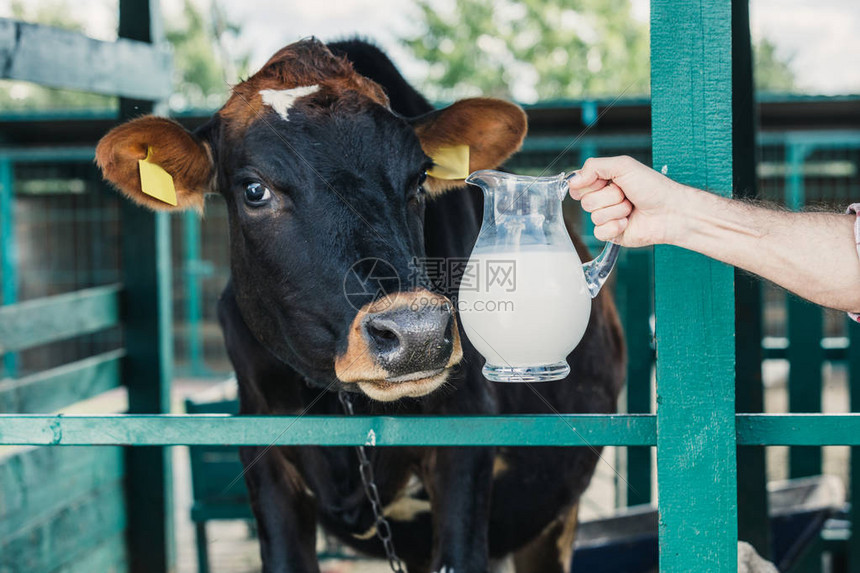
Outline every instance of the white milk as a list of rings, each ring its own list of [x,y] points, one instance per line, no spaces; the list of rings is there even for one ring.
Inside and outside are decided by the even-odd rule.
[[[591,298],[587,290],[580,260],[574,250],[561,250],[550,247],[530,247],[519,251],[499,252],[476,249],[469,260],[469,272],[461,285],[457,306],[467,337],[491,365],[520,367],[549,365],[564,360],[580,341],[587,326],[591,310]],[[507,261],[513,261],[515,281],[502,281],[503,269],[511,266]],[[497,268],[496,280],[488,284],[488,266]],[[477,290],[472,279],[477,268]]]

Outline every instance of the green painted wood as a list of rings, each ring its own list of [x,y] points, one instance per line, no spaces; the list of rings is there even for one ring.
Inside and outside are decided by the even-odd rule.
[[[82,555],[73,563],[67,564],[50,573],[123,573],[128,570],[127,562],[128,558],[125,539],[124,535],[120,534],[109,538],[87,553]]]
[[[647,413],[651,411],[651,375],[654,356],[650,323],[653,300],[653,249],[628,250],[624,256],[624,319],[625,333],[628,346],[627,385],[626,399],[628,413]],[[627,505],[650,504],[652,486],[651,449],[630,447],[627,451]]]
[[[39,84],[43,86],[146,99],[162,99],[170,95],[172,89],[171,74],[171,55],[168,46],[119,39],[115,42],[106,42],[89,38],[80,33],[42,25],[26,23],[3,18],[0,21],[0,79],[22,80]]]
[[[75,446],[102,445],[138,446],[209,445],[302,445],[347,446],[363,445],[371,434],[378,446],[471,446],[486,445],[509,446],[581,446],[586,445],[657,446],[658,417],[644,414],[441,417],[410,417],[268,416],[262,417],[218,415],[107,415],[95,416],[19,414],[1,414],[0,419],[0,445],[52,445]],[[794,445],[804,446],[837,445],[860,446],[860,414],[737,414],[737,445],[747,446]]]
[[[848,339],[841,337],[825,337],[820,340],[821,346],[821,351],[824,361],[836,362],[840,362],[849,360]],[[769,337],[764,340],[762,350],[764,359],[788,359],[789,354],[788,349],[789,347],[788,338],[776,337]]]
[[[67,565],[75,563],[104,541],[122,532],[126,526],[122,483],[117,481],[72,502],[52,515],[26,529],[22,529],[14,536],[0,546],[0,570],[23,571],[30,573],[48,573]]]
[[[121,205],[122,236],[121,243],[123,281],[128,285],[123,313],[127,354],[122,375],[129,394],[129,413],[164,413],[170,411],[170,384],[172,377],[173,353],[171,303],[171,242],[169,214],[163,212],[153,213],[124,200]],[[127,452],[127,481],[126,498],[129,520],[128,539],[130,572],[135,573],[168,573],[175,562],[171,465],[170,452],[163,448],[134,448]],[[119,0],[118,36],[122,38],[158,45],[164,41],[162,23],[157,0]],[[120,98],[119,120],[126,120],[144,113],[159,113],[165,111],[163,105],[157,106],[154,97],[149,101]]]
[[[762,414],[758,415],[738,415],[737,420],[738,444],[743,445],[779,445],[802,446],[841,445],[860,446],[860,414]]]
[[[750,29],[749,0],[732,0],[732,73],[733,77],[732,106],[733,196],[742,199],[754,199],[758,197],[756,164],[757,160],[756,136],[757,122],[753,78],[753,54]],[[763,325],[761,282],[749,274],[737,269],[734,272],[735,286],[735,374],[736,412],[764,412],[764,388],[762,374],[762,351]],[[771,550],[765,451],[763,447],[743,447],[737,449],[738,486],[738,538],[752,544],[760,555],[768,557]]]
[[[657,358],[657,462],[660,520],[660,572],[735,571],[737,567],[737,508],[734,379],[734,290],[732,269],[700,255],[670,246],[655,247],[655,287]],[[732,188],[732,0],[652,0],[651,5],[652,119],[654,167],[683,183],[729,195]]]
[[[849,349],[849,370],[850,408],[852,412],[860,412],[860,324],[849,320],[847,328],[850,342]],[[851,502],[850,517],[853,531],[857,531],[860,526],[860,477],[860,447],[852,447],[850,455],[849,498]],[[853,573],[860,573],[860,535],[853,535],[848,544],[848,572]]]
[[[87,289],[0,307],[0,353],[23,349],[101,330],[118,324],[118,302],[119,284]]]
[[[655,445],[655,416],[647,415],[543,415],[535,416],[415,417],[265,416],[261,417],[214,415],[118,415],[96,416],[0,415],[0,445],[270,445],[362,445],[372,438],[380,445],[559,445]]]
[[[0,380],[0,413],[11,413],[20,412],[31,413],[52,412],[75,402],[90,398],[120,385],[120,360],[125,354],[125,350],[115,350],[31,375],[23,378]]]
[[[787,295],[788,319],[787,333],[790,342],[786,353],[789,363],[788,386],[788,401],[789,411],[795,413],[821,412],[822,378],[822,365],[825,357],[821,345],[823,334],[823,314],[821,308],[791,295]],[[821,474],[822,464],[822,449],[816,448],[792,448],[789,453],[789,476],[795,478]]]
[[[0,545],[19,532],[40,523],[90,492],[103,489],[107,485],[122,479],[124,463],[121,449],[114,447],[70,447],[66,448],[36,448],[28,449],[9,458],[0,459]]]
[[[186,314],[187,334],[186,339],[188,368],[191,376],[200,377],[209,374],[204,361],[203,346],[203,340],[201,330],[202,312],[201,279],[200,232],[200,215],[193,211],[188,211],[183,214],[185,280],[186,296]]]
[[[12,161],[4,157],[0,162],[0,270],[2,282],[0,288],[1,304],[10,305],[17,302],[17,251],[15,233],[13,196],[14,192],[14,167]],[[13,353],[5,353],[3,359],[0,370],[0,376],[16,376],[18,368],[17,362],[18,356]]]

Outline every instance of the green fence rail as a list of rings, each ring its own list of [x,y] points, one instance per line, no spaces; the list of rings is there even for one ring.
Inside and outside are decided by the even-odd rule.
[[[125,347],[45,374],[4,379],[0,388],[11,411],[30,407],[32,390],[80,381],[82,395],[122,382],[129,389],[129,414],[93,416],[0,413],[0,445],[70,446],[32,449],[33,457],[0,466],[2,474],[32,476],[44,452],[50,452],[49,468],[78,467],[74,446],[132,446],[120,460],[116,450],[98,460],[105,473],[85,477],[88,498],[76,506],[78,520],[58,517],[57,532],[98,531],[106,552],[87,547],[92,563],[105,563],[135,572],[155,573],[170,570],[172,558],[170,463],[163,446],[197,444],[362,445],[373,436],[376,446],[521,445],[657,447],[661,572],[735,571],[738,511],[736,447],[783,445],[806,447],[836,444],[860,447],[860,414],[735,414],[734,275],[730,268],[677,249],[658,246],[651,259],[635,261],[652,272],[655,293],[657,413],[650,413],[651,333],[641,320],[634,326],[637,361],[629,373],[638,383],[628,395],[627,409],[636,414],[485,417],[253,417],[168,415],[172,359],[170,291],[170,218],[121,204],[122,293],[116,286],[19,304],[15,272],[19,245],[14,245],[13,164],[37,160],[88,160],[91,150],[53,150],[6,151],[0,158],[0,191],[4,325],[0,338],[7,372],[16,373],[16,352],[28,346],[104,329],[122,319]],[[587,137],[562,143],[570,166],[607,150],[639,145],[638,156],[679,180],[728,195],[733,185],[733,148],[749,134],[732,122],[739,107],[732,93],[750,93],[749,80],[737,72],[738,47],[749,46],[748,29],[740,35],[731,22],[749,8],[743,0],[651,0],[651,36],[653,137],[637,139]],[[808,374],[792,380],[792,409],[820,397],[820,377],[813,370],[827,359],[847,359],[851,362],[852,407],[860,408],[860,327],[852,325],[842,339],[805,327],[821,320],[821,314],[790,302],[788,344],[775,343],[764,350],[798,363],[810,351],[816,355]],[[814,165],[820,151],[860,147],[857,133],[828,133],[764,135],[760,142],[781,141],[778,164],[759,177],[781,180],[779,186],[762,185],[763,198],[778,190],[794,208],[811,202],[805,181],[845,165]],[[48,539],[59,549],[47,555],[0,519],[9,536],[0,539],[3,560],[10,555],[40,563],[37,570],[53,571],[62,565],[59,550],[73,551],[63,535]],[[158,43],[150,3],[121,1],[119,36],[147,44]],[[562,141],[532,138],[521,158],[556,159]],[[151,103],[125,99],[120,102],[120,119],[152,109]],[[811,459],[792,454],[795,475],[820,469],[816,452]],[[645,303],[635,284],[621,289],[627,310]],[[203,315],[199,283],[187,310],[191,319]],[[190,243],[183,256],[189,261],[204,262],[206,254]],[[860,535],[852,543],[852,568],[860,570]],[[201,344],[188,345],[193,362],[200,364]],[[184,229],[190,239],[199,234],[187,218]],[[28,515],[36,506],[14,508],[16,517]],[[204,271],[186,266],[191,281]],[[128,525],[127,544],[116,545]],[[21,332],[30,320],[35,320],[32,332]],[[860,456],[852,456],[853,469],[860,467]],[[102,89],[129,95],[114,85]],[[159,55],[157,46],[138,47]],[[106,518],[98,520],[97,502]],[[36,32],[49,40],[53,32]]]
[[[215,414],[176,415],[72,415],[0,414],[0,445],[102,446],[261,445],[297,445],[350,446],[367,445],[371,437],[377,447],[400,446],[432,447],[443,446],[658,446],[657,416],[652,414],[581,415],[447,416],[420,417],[410,416],[354,416],[238,416]],[[860,446],[860,414],[739,414],[734,416],[736,428],[732,441],[740,446],[811,446],[834,445]]]

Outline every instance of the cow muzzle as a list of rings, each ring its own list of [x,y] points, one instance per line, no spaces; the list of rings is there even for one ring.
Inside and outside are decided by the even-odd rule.
[[[415,397],[427,394],[444,384],[452,367],[459,363],[463,354],[453,304],[446,297],[421,289],[416,291],[400,292],[368,304],[360,309],[350,327],[347,342],[347,351],[335,359],[335,374],[343,383],[354,383],[373,400],[390,401],[408,396]]]

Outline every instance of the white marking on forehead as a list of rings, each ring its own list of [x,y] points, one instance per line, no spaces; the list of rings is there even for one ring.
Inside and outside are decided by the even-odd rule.
[[[273,90],[269,89],[260,91],[263,103],[273,108],[283,120],[288,121],[288,111],[295,103],[297,99],[314,93],[319,90],[319,85],[312,85],[282,90]]]

